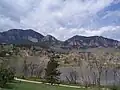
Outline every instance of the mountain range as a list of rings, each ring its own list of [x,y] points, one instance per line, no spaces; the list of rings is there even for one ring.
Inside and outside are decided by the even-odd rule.
[[[77,35],[72,37],[67,40],[63,41],[58,40],[54,37],[50,35],[45,36],[31,29],[24,30],[20,29],[11,29],[9,30],[4,32],[0,32],[0,43],[13,44],[45,44],[49,46],[58,46],[64,49],[77,48],[77,49],[82,48],[88,48],[103,47],[107,47],[105,48],[109,47],[118,48],[120,47],[120,41],[115,40],[107,38],[100,36],[92,36],[88,37],[82,36]]]

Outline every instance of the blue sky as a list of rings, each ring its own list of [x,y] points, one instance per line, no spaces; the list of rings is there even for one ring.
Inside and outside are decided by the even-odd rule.
[[[0,0],[0,29],[1,31],[5,31],[9,29],[15,28],[28,29],[30,28],[45,35],[50,34],[61,40],[65,40],[72,36],[77,35],[92,36],[96,35],[100,36],[104,36],[106,37],[115,39],[120,40],[120,0]]]

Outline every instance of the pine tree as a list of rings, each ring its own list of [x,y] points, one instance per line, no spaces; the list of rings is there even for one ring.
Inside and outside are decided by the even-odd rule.
[[[48,83],[51,83],[52,86],[54,83],[58,83],[59,82],[59,78],[60,74],[59,70],[57,69],[59,65],[57,60],[55,59],[60,58],[56,55],[54,54],[50,57],[50,61],[49,61],[46,69],[45,78]]]

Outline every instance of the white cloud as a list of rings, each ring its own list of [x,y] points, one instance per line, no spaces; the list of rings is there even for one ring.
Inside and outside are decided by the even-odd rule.
[[[0,15],[0,26],[2,31],[5,30],[7,30],[9,27],[9,29],[16,28],[20,28],[19,24],[16,22],[12,20],[8,17],[3,17],[5,16]]]
[[[90,21],[95,14],[100,11],[112,3],[113,0],[83,0],[67,0],[64,2],[60,0],[42,0],[39,6],[36,6],[35,10],[29,13],[26,17],[22,18],[21,23],[27,27],[31,27],[40,30],[38,29],[42,30],[47,33],[51,32],[50,30],[53,30],[57,29],[61,27],[66,28],[78,28]],[[50,29],[49,32],[48,29]],[[52,11],[51,9],[52,7]],[[54,10],[55,9],[57,10]]]
[[[109,27],[104,28],[105,31],[100,35],[106,36],[106,37],[115,39],[120,40],[120,26],[111,26]]]
[[[118,3],[116,0],[1,0],[0,3],[0,17],[2,16],[2,18],[0,18],[0,28],[2,30],[13,28],[24,28],[22,29],[30,28],[36,30],[41,33],[44,34],[51,34],[55,36],[60,39],[64,40],[71,36],[78,34],[81,35],[85,35],[89,36],[94,35],[101,35],[105,32],[110,30],[102,28],[94,29],[90,29],[96,27],[99,25],[99,22],[95,20],[98,16],[97,13],[102,11],[103,10],[108,6],[109,6],[115,1]],[[108,28],[111,30],[113,27]],[[103,27],[107,27],[109,26],[105,26]]]
[[[74,36],[74,35],[89,36],[102,36],[100,35],[110,38],[119,39],[120,27],[120,26],[108,26],[104,27],[96,29],[92,29],[78,28],[80,29],[73,28],[68,30],[67,28],[61,28],[58,30],[56,30],[50,33],[52,35],[58,38],[59,39],[65,40],[69,38],[70,37]]]

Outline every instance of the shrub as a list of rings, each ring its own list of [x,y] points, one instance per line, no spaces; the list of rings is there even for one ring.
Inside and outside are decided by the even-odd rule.
[[[109,89],[111,90],[119,90],[117,86],[114,86]]]
[[[13,70],[9,68],[10,69],[0,69],[0,87],[5,87],[7,83],[12,82],[14,79],[14,74]]]

